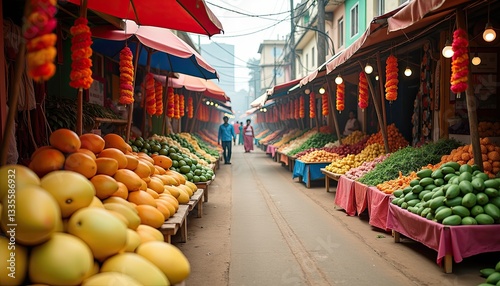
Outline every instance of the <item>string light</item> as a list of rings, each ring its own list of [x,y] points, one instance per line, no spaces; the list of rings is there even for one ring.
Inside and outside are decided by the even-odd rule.
[[[447,40],[445,45],[443,49],[442,50],[442,55],[446,58],[450,58],[452,57],[454,52],[453,51],[450,41],[451,40]]]
[[[412,71],[409,66],[407,66],[404,72],[404,74],[408,77],[412,75]]]
[[[483,33],[483,39],[487,42],[491,42],[495,40],[496,38],[496,33],[494,30],[490,21],[490,6],[488,2],[488,21],[486,25],[485,30]]]
[[[338,85],[343,83],[343,79],[342,78],[340,75],[340,73],[335,79],[335,83]]]
[[[373,72],[373,68],[368,61],[364,69],[364,70],[366,74],[371,74]]]
[[[322,94],[326,93],[325,92],[325,88],[323,87],[322,87],[319,89],[319,93]]]
[[[481,63],[481,59],[478,55],[478,53],[475,53],[475,54],[471,61],[473,65],[477,66],[478,65]]]
[[[306,88],[304,92],[306,95],[309,95],[311,91],[310,90],[309,88]]]

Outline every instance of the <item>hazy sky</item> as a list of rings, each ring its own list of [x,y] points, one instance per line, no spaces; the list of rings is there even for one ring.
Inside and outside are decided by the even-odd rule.
[[[235,90],[243,89],[248,90],[249,71],[246,67],[246,62],[251,58],[259,59],[258,49],[261,42],[266,39],[284,39],[290,32],[290,0],[205,0],[208,6],[222,23],[225,33],[221,35],[216,35],[209,39],[205,36],[199,36],[201,44],[212,42],[231,44],[235,46]],[[195,44],[198,40],[197,35],[191,35]],[[245,14],[257,16],[255,17],[243,15],[229,10],[233,10]],[[299,2],[295,0],[295,5]],[[218,5],[226,9],[217,7]]]

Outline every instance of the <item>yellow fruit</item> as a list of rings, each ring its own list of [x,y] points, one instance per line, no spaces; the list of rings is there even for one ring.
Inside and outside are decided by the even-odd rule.
[[[144,257],[155,265],[164,273],[171,284],[177,284],[187,279],[190,273],[190,264],[188,260],[178,248],[168,243],[153,241],[142,244],[137,248],[136,253]]]
[[[110,196],[114,196],[122,198],[126,200],[128,197],[128,190],[124,183],[118,182],[117,183],[119,187],[117,191]]]
[[[143,285],[170,285],[169,281],[163,273],[152,263],[145,258],[137,254],[125,252],[114,256],[106,260],[101,267],[101,272],[117,272],[125,274],[136,280]]]
[[[165,177],[167,182],[164,184],[168,185],[177,186],[180,184],[176,177],[172,175],[168,175],[166,174],[162,176],[164,177],[164,179]]]
[[[147,187],[152,189],[153,190],[157,193],[159,194],[164,192],[164,185],[162,181],[158,178],[154,177],[152,177],[150,181],[147,185]]]
[[[193,193],[197,191],[198,188],[193,182],[187,181],[185,183],[186,186],[190,187]]]
[[[160,211],[162,214],[165,220],[166,220],[171,217],[172,213],[171,215],[169,208],[166,205],[161,202],[157,202],[157,205],[156,209]]]
[[[146,154],[147,153],[140,152],[136,154],[138,155],[136,156],[138,156],[140,160],[141,159],[148,161],[153,164],[154,164],[154,162],[153,158]]]
[[[115,211],[121,214],[127,219],[128,223],[127,225],[129,229],[136,230],[139,225],[141,221],[139,216],[137,212],[131,208],[122,204],[118,203],[105,203],[104,206],[105,209]]]
[[[55,148],[49,145],[47,146],[43,146],[39,147],[34,151],[30,157],[30,160],[33,160],[36,155],[40,152],[47,149],[55,149]]]
[[[127,166],[128,162],[127,159],[122,151],[116,148],[107,148],[98,154],[98,158],[104,158],[102,157],[108,158],[112,158],[116,160],[118,164],[119,169],[123,169]]]
[[[41,187],[31,185],[19,189],[13,194],[7,194],[1,201],[2,206],[1,227],[7,236],[15,235],[16,242],[26,245],[35,245],[47,241],[56,230],[59,224],[58,220],[61,220],[61,215],[59,207],[55,199]],[[15,205],[15,214],[13,217],[10,211]],[[15,228],[8,224],[16,224]]]
[[[180,193],[182,190],[176,186],[165,186],[164,188],[169,191],[169,193],[175,197],[175,198],[179,197]]]
[[[148,225],[142,224],[137,227],[136,232],[140,235],[141,239],[142,244],[143,243],[147,241],[154,241],[152,240],[159,241],[164,241],[164,237],[162,233],[157,229]]]
[[[193,194],[193,193],[192,189],[184,184],[182,184],[177,187],[180,188],[184,190],[188,195],[190,198]]]
[[[160,199],[156,199],[157,207],[164,215],[166,219],[174,215],[176,211],[176,210],[175,206],[168,201],[166,200]],[[160,209],[162,207],[166,207],[168,210],[168,216],[165,215],[165,212]]]
[[[37,283],[53,285],[77,285],[81,283],[87,273],[94,267],[94,262],[91,251],[87,245],[79,238],[69,234],[63,233],[54,233],[50,240],[33,248],[30,254],[29,263],[29,277],[31,283]]]
[[[71,217],[68,223],[68,232],[82,239],[90,248],[95,258],[99,260],[102,260],[119,252],[126,244],[127,235],[126,231],[127,227],[123,222],[105,209],[93,208],[84,208],[74,213]]]
[[[91,207],[104,208],[104,206],[102,202],[98,197],[94,196],[94,197],[91,203],[88,207]]]
[[[156,165],[155,166],[155,167],[158,172],[158,174],[162,175],[166,173],[166,170],[160,166]]]
[[[146,192],[149,194],[155,199],[159,198],[159,194],[155,191],[149,188],[148,189],[147,187]]]
[[[90,157],[95,161],[97,158],[96,156],[91,150],[83,148],[81,148],[77,150],[76,153],[82,153],[89,156]]]
[[[139,234],[134,230],[130,229],[127,229],[127,241],[126,246],[120,251],[123,252],[134,252],[141,243],[141,238]]]
[[[164,155],[158,155],[154,157],[153,158],[154,164],[159,166],[166,170],[168,170],[171,166],[172,168],[172,160],[168,157]]]
[[[124,153],[128,153],[127,152],[132,149],[130,147],[121,136],[118,135],[113,133],[106,134],[103,138],[105,142],[105,148],[116,148],[120,150]]]
[[[20,165],[5,165],[0,168],[0,201],[2,200],[3,196],[9,193],[14,193],[16,189],[20,189],[25,186],[32,185],[40,186],[40,180],[36,173],[27,167]]]
[[[155,207],[156,207],[156,204],[153,197],[151,195],[144,191],[135,191],[129,193],[128,200],[130,202],[132,202],[138,205],[149,205]]]
[[[171,170],[168,170],[167,169],[166,174],[174,177],[179,183],[179,184],[183,184],[187,181],[186,180],[183,175],[175,171]]]
[[[0,249],[3,251],[0,251],[0,285],[22,285],[27,273],[28,257],[28,252],[26,248],[18,243],[9,241],[7,237],[0,236]]]
[[[62,169],[64,165],[65,161],[65,157],[63,153],[56,149],[44,149],[36,154],[31,162],[30,161],[29,168],[32,170],[40,177],[42,177],[48,173],[53,171]]]
[[[97,197],[102,200],[107,198],[109,197],[119,189],[119,186],[117,182],[113,177],[105,175],[94,175],[96,176],[92,177],[90,181],[93,185],[95,189]]]
[[[77,134],[73,131],[65,128],[60,129],[56,130],[49,136],[50,145],[54,147],[62,152],[67,153],[72,153],[77,151],[81,146],[81,142]]]
[[[99,273],[88,278],[84,280],[81,286],[105,286],[103,285],[110,286],[143,286],[138,281],[127,275],[122,273],[116,272],[102,272],[104,273]]]
[[[95,261],[94,260],[94,264],[93,267],[88,271],[90,272],[87,272],[84,278],[84,280],[99,273],[99,263]]]
[[[137,174],[130,170],[126,169],[119,169],[115,174],[114,176],[115,180],[121,182],[126,185],[128,190],[131,191],[136,191],[140,189],[142,185],[141,179]]]
[[[177,198],[177,200],[178,200],[180,204],[185,204],[189,203],[190,198],[188,194],[187,195],[186,191],[182,190]]]
[[[165,220],[164,216],[159,210],[154,207],[150,205],[137,205],[136,208],[141,219],[141,224],[145,224],[151,226],[155,228],[158,228],[162,226]]]
[[[106,157],[100,157],[95,160],[97,168],[97,174],[101,174],[105,175],[112,176],[115,174],[118,169],[118,163],[115,159]]]
[[[81,144],[81,148],[85,148],[91,151],[95,154],[99,154],[104,148],[105,144],[104,139],[100,136],[96,134],[90,133],[85,133],[87,134],[82,134],[80,137]]]
[[[64,218],[68,217],[79,209],[89,206],[95,195],[95,191],[94,187],[87,178],[80,174],[70,171],[62,170],[64,171],[55,171],[48,174],[41,179],[41,186],[55,198],[60,207],[62,216]]]
[[[145,191],[147,190],[148,186],[147,184],[149,181],[150,183],[150,178],[147,179],[149,179],[148,182],[147,182],[143,179],[141,179],[141,185],[140,190]]]
[[[174,206],[176,211],[177,211],[179,207],[179,203],[177,199],[174,197],[170,195],[166,195],[164,196],[160,196],[159,200],[160,199],[165,200],[169,202],[170,204]]]
[[[108,203],[117,203],[122,204],[127,207],[136,212],[135,207],[132,207],[128,201],[122,198],[118,197],[113,197],[113,196],[103,200],[104,205],[105,204]]]
[[[97,166],[94,160],[89,156],[83,153],[76,152],[69,155],[66,159],[64,166],[65,170],[73,171],[81,174],[87,178],[91,178],[96,174],[97,170]]]
[[[153,163],[149,162],[150,161],[145,160],[142,158],[138,159],[142,161],[150,168],[150,174],[155,174],[157,171]]]
[[[128,226],[128,222],[127,218],[120,213],[112,210],[107,210],[108,212],[109,213],[113,215],[113,216],[117,218],[126,226]]]
[[[131,170],[133,170],[137,168],[139,161],[135,156],[131,155],[125,155],[125,156],[127,159],[127,166],[124,168]]]

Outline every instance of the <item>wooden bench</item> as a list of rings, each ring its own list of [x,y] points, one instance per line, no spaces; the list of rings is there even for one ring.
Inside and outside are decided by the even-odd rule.
[[[173,216],[166,220],[160,228],[161,233],[164,235],[165,242],[171,243],[171,236],[176,235],[180,228],[181,240],[183,243],[187,242],[187,216],[189,212],[189,205],[185,204],[180,205],[178,210]]]
[[[196,206],[197,208],[197,217],[200,218],[202,217],[203,211],[203,200],[204,190],[202,189],[198,189],[193,195],[190,199],[189,203],[188,204],[189,208],[189,212],[193,211]]]
[[[330,179],[332,179],[338,182],[340,175],[338,174],[333,173],[326,170],[327,169],[322,168],[321,171],[325,176],[325,184],[326,192],[329,192],[330,183]]]
[[[201,182],[195,183],[198,189],[203,189],[204,191],[204,202],[208,202],[208,197],[209,185],[211,184],[212,180],[205,182]]]

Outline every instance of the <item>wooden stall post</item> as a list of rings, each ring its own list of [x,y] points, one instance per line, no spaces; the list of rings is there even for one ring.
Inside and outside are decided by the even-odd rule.
[[[78,90],[77,97],[77,109],[76,124],[76,128],[75,132],[79,135],[81,135],[83,130],[83,88],[79,88]],[[87,0],[83,0],[81,1],[80,12],[80,17],[85,18],[87,18]]]
[[[194,111],[193,117],[192,120],[193,120],[191,125],[190,132],[191,133],[193,133],[196,121],[196,116],[198,112],[202,102],[202,97],[200,93],[196,107]]]
[[[130,138],[131,128],[133,116],[134,103],[131,104],[127,106],[128,110],[127,124],[126,129],[126,142],[128,142]],[[141,45],[140,41],[137,41],[136,52],[135,51],[134,62],[134,74],[132,84],[133,88],[134,86],[134,91],[133,91],[135,94],[135,86],[137,74],[137,70],[139,54],[140,54]],[[143,92],[143,98],[140,99],[144,102],[145,98],[145,94]]]
[[[162,94],[163,100],[163,116],[161,132],[165,134],[169,134],[165,132],[167,124],[167,117],[166,113],[168,105],[167,106],[168,94],[168,88],[169,78],[167,74],[166,78],[166,82],[165,87],[163,90],[163,96]]]
[[[379,72],[379,86],[381,103],[382,111],[383,125],[384,129],[386,129],[387,123],[386,116],[385,103],[384,99],[385,89],[384,90],[385,74],[381,71],[383,71],[381,63],[380,52],[377,52],[376,55],[377,64],[377,68]]]
[[[333,98],[333,88],[331,83],[327,80],[326,80],[328,89],[329,94],[330,94],[329,98],[330,112],[332,116],[334,124],[335,130],[336,131],[338,140],[341,138],[342,134],[339,127],[335,112],[335,107]],[[325,74],[325,79],[326,79],[326,75]]]

